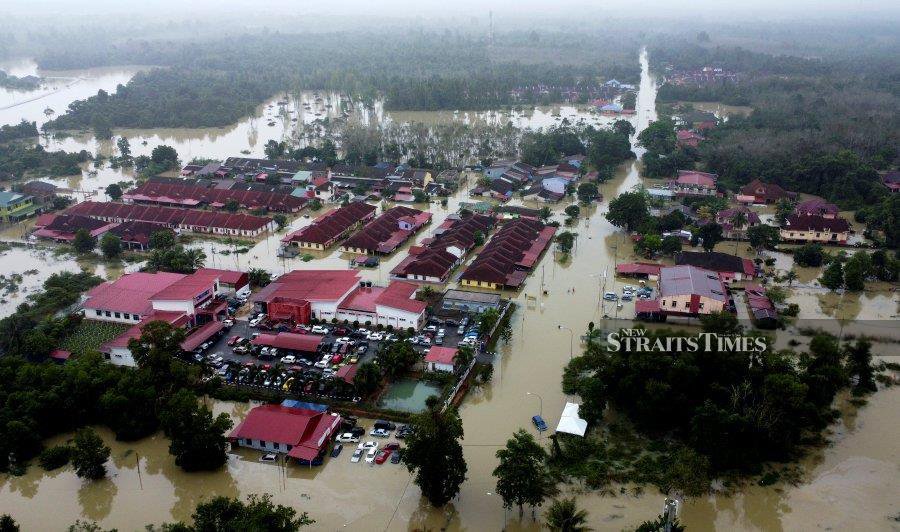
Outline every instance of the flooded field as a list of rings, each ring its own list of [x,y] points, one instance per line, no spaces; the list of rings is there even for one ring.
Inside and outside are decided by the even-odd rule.
[[[73,71],[43,71],[38,69],[36,63],[30,60],[0,61],[0,70],[19,77],[30,75],[39,76],[45,79],[45,85],[34,91],[22,91],[0,88],[0,125],[17,124],[23,119],[36,122],[39,127],[48,120],[64,112],[72,101],[83,99],[97,94],[98,90],[115,91],[117,85],[126,83],[143,67],[116,67],[88,69]],[[52,114],[44,113],[47,109],[54,110]]]
[[[23,477],[0,476],[0,506],[11,513],[26,530],[60,529],[80,518],[96,520],[103,526],[132,530],[147,524],[188,518],[197,502],[216,495],[243,496],[250,493],[271,492],[275,501],[308,512],[317,520],[316,530],[538,530],[541,526],[528,515],[520,522],[516,512],[505,512],[491,473],[496,464],[495,453],[519,427],[531,430],[530,417],[541,412],[552,429],[557,423],[566,400],[559,386],[562,370],[589,320],[605,331],[630,324],[633,309],[600,300],[602,290],[616,290],[633,281],[613,278],[615,263],[632,259],[632,244],[604,218],[607,202],[585,210],[573,230],[579,234],[576,247],[566,262],[547,252],[520,292],[507,294],[517,303],[511,343],[499,347],[491,383],[471,391],[460,407],[465,432],[464,449],[469,475],[458,498],[439,511],[428,507],[403,467],[389,463],[379,466],[350,463],[347,451],[317,468],[289,466],[283,471],[271,464],[259,463],[259,452],[240,450],[231,453],[227,467],[216,473],[185,474],[175,466],[162,435],[131,443],[113,442],[108,431],[101,431],[114,450],[108,480],[85,484],[68,468],[46,474],[34,464]],[[800,486],[749,486],[732,495],[715,495],[686,501],[680,517],[690,530],[794,530],[823,529],[886,530],[893,525],[887,518],[900,512],[900,486],[897,411],[900,406],[900,386],[879,392],[858,413],[849,405],[838,405],[849,414],[832,429],[832,445],[813,454],[803,463],[806,473]],[[263,267],[275,273],[296,269],[346,267],[349,256],[336,251],[322,252],[309,262],[275,256],[280,233],[258,242],[247,254],[233,254],[226,244],[198,240],[191,245],[202,247],[209,256],[207,265],[238,268]],[[594,530],[619,530],[634,527],[660,513],[664,496],[649,487],[642,496],[602,497],[565,486],[588,512]],[[635,126],[640,130],[654,118],[655,85],[644,60]],[[639,184],[639,162],[629,161],[600,190],[607,200]],[[416,239],[422,239],[467,197],[463,191],[450,198],[447,207],[431,204],[434,220]],[[363,271],[367,279],[386,282],[390,269],[406,255],[403,248],[374,269]],[[240,420],[253,405],[213,402],[214,409]],[[38,267],[28,255],[3,262],[3,270]],[[879,355],[897,355],[897,344],[877,344]],[[311,221],[302,216],[292,223],[292,230]],[[551,207],[560,221],[565,203]],[[858,305],[862,310],[870,304],[866,299]],[[231,147],[221,155],[235,155]]]

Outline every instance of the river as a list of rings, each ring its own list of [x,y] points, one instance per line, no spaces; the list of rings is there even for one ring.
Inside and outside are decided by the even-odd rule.
[[[271,492],[276,502],[307,511],[317,520],[316,530],[503,530],[539,530],[539,523],[504,510],[491,473],[496,464],[495,453],[519,427],[531,430],[530,417],[541,412],[553,428],[567,399],[560,390],[562,368],[580,347],[564,328],[579,334],[590,320],[609,328],[631,322],[604,320],[604,315],[616,316],[615,306],[598,298],[604,289],[621,289],[622,283],[611,278],[615,263],[631,259],[631,244],[604,218],[607,202],[587,209],[577,224],[578,242],[569,262],[561,263],[549,252],[518,294],[509,294],[520,306],[513,318],[513,340],[499,348],[492,383],[470,392],[460,407],[465,432],[464,449],[469,474],[458,498],[441,510],[430,509],[402,466],[350,464],[347,452],[315,469],[289,466],[285,476],[274,466],[258,462],[258,453],[239,450],[230,456],[227,467],[215,473],[185,473],[176,468],[161,435],[132,443],[113,442],[108,431],[101,431],[113,449],[109,478],[92,484],[80,481],[69,468],[45,474],[36,464],[21,477],[0,476],[0,507],[11,514],[28,530],[60,529],[80,518],[98,521],[102,526],[133,530],[149,523],[188,518],[196,502],[215,495],[242,496],[250,493]],[[900,387],[877,392],[858,413],[846,403],[837,405],[849,414],[832,428],[832,445],[807,457],[803,482],[797,486],[748,487],[733,495],[713,495],[685,502],[680,517],[690,530],[806,530],[816,528],[883,530],[892,527],[886,516],[898,514],[900,425],[896,424]],[[655,517],[661,510],[663,496],[649,487],[642,496],[623,495],[604,497],[565,486],[588,512],[594,530],[621,530]],[[263,266],[278,274],[287,269],[345,267],[347,257],[336,251],[325,252],[309,262],[274,257],[279,235],[273,235],[243,255],[221,255],[222,245],[198,242],[210,255],[211,266]],[[635,124],[639,131],[655,118],[655,82],[642,55],[642,73]],[[600,190],[608,200],[640,183],[638,161],[628,161]],[[436,220],[417,239],[423,238],[467,197],[463,190],[450,198],[448,206],[431,205]],[[367,278],[382,281],[405,253],[401,250],[375,270],[364,271]],[[214,401],[213,408],[241,420],[251,405]],[[890,354],[897,347],[878,345],[879,354]],[[292,227],[310,222],[301,216]],[[620,311],[624,318],[632,315],[631,308]],[[553,207],[559,220],[563,205]]]

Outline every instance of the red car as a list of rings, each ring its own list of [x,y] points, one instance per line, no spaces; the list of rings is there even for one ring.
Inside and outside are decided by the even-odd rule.
[[[400,448],[400,444],[396,442],[386,444],[383,448],[383,450],[392,451],[399,450]]]
[[[382,449],[378,454],[374,460],[376,464],[383,464],[391,455],[393,451],[389,449]]]
[[[343,358],[344,357],[340,354],[335,354],[331,359],[331,364],[338,364],[342,362]]]
[[[230,337],[228,341],[227,340],[227,345],[232,346],[233,346],[240,340],[240,336],[235,335],[235,336]]]

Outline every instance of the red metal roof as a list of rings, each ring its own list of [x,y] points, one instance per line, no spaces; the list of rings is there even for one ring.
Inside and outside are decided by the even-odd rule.
[[[238,290],[249,283],[248,273],[234,270],[230,270],[207,268],[201,268],[195,273],[200,274],[212,273],[217,275],[220,283],[236,286],[234,287]]]
[[[659,300],[655,299],[650,300],[646,300],[638,299],[635,303],[635,311],[637,314],[646,313],[656,313],[660,312],[660,307]]]
[[[358,364],[349,364],[339,368],[335,374],[335,377],[342,379],[347,383],[352,384],[355,376],[358,370]]]
[[[154,273],[137,272],[124,275],[115,281],[106,282],[93,288],[86,293],[87,299],[83,306],[84,308],[144,315],[148,314],[152,309],[150,301],[153,295],[186,277],[182,274],[162,272]]]
[[[254,345],[259,345],[310,353],[316,352],[324,337],[317,335],[280,332],[276,334],[261,334],[250,342]]]
[[[375,305],[403,310],[403,311],[419,314],[424,311],[428,305],[424,302],[414,299],[418,287],[416,284],[399,281],[393,281],[389,285],[378,297],[375,301]]]
[[[326,444],[328,438],[340,424],[340,416],[331,413],[271,404],[254,407],[228,437],[232,439],[251,439],[294,446],[288,455],[297,458],[310,460],[319,454]]]
[[[213,287],[215,281],[218,277],[217,273],[208,271],[204,272],[198,271],[190,275],[185,276],[154,294],[150,299],[154,301],[159,301],[163,300],[172,301],[192,301],[205,291],[209,291],[209,296],[215,295]]]
[[[461,278],[466,280],[496,283],[503,286],[516,287],[521,285],[541,255],[552,241],[556,228],[547,226],[536,220],[524,218],[505,222],[501,228],[490,240],[472,263],[463,273]]]
[[[301,228],[287,235],[281,241],[285,243],[298,242],[315,243],[327,246],[358,222],[363,221],[373,216],[377,208],[363,202],[352,202],[347,205],[321,215],[309,225]]]
[[[296,300],[317,301],[338,301],[358,283],[360,277],[359,273],[353,270],[295,270],[282,276],[262,289],[251,298],[252,301],[268,302],[277,297]]]
[[[626,275],[630,274],[659,275],[661,265],[649,263],[642,263],[624,263],[616,266],[616,273]]]
[[[68,208],[64,213],[88,216],[94,218],[115,221],[122,221],[133,220],[160,223],[170,227],[205,228],[217,228],[250,231],[258,231],[263,229],[272,222],[272,218],[241,214],[237,214],[145,205],[85,201]]]
[[[713,188],[716,186],[717,174],[695,171],[679,170],[676,182],[683,185],[694,185],[709,188]]]
[[[439,346],[432,346],[429,350],[424,359],[426,363],[435,363],[452,365],[455,357],[459,349]]]
[[[181,344],[181,348],[185,351],[192,351],[224,328],[224,324],[219,321],[211,321],[194,330]]]
[[[156,181],[150,181],[146,182],[133,190],[123,195],[126,200],[192,206],[203,204],[215,204],[224,205],[231,201],[235,201],[240,207],[248,209],[263,209],[282,212],[296,212],[305,205],[308,199],[287,194],[252,190],[224,189],[201,186],[191,183],[183,183]]]

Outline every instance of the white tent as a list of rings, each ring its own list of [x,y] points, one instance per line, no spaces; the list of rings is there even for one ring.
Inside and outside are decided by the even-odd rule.
[[[587,427],[587,421],[579,417],[579,405],[574,403],[566,403],[561,418],[555,432],[560,432],[572,434],[584,437]]]

